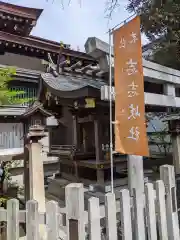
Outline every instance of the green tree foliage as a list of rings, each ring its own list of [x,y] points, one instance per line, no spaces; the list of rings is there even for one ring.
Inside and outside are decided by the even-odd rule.
[[[24,97],[25,93],[24,91],[14,91],[9,89],[9,85],[10,81],[12,81],[16,74],[16,69],[14,68],[0,68],[0,105],[17,105],[26,103],[32,100],[33,99],[26,98]]]
[[[129,0],[129,4],[128,4],[127,8],[129,12],[136,12],[141,18],[141,31],[147,36],[150,41],[155,41],[156,39],[160,39],[155,46],[154,57],[154,61],[167,66],[175,68],[180,69],[180,0]]]

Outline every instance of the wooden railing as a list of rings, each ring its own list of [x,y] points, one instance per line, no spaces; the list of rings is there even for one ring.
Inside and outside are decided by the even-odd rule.
[[[148,239],[157,240],[157,239],[164,240],[180,240],[179,229],[178,216],[174,170],[174,166],[165,165],[160,168],[161,176],[161,180],[155,182],[155,189],[152,183],[145,183],[145,196],[144,200],[137,198],[136,190],[131,198],[128,189],[124,189],[119,192],[120,196],[120,201],[116,201],[115,194],[109,192],[105,196],[105,206],[99,206],[99,198],[91,197],[88,201],[88,211],[84,211],[84,189],[82,184],[78,183],[73,183],[66,186],[65,191],[65,208],[60,208],[56,202],[52,201],[46,203],[46,213],[38,213],[38,203],[32,200],[27,202],[25,211],[19,210],[19,201],[14,199],[8,201],[7,206],[7,210],[0,208],[0,223],[7,222],[7,240],[15,240],[19,239],[19,222],[26,223],[26,240],[40,240],[40,225],[45,224],[45,230],[47,234],[47,240],[55,240],[59,239],[74,240],[83,240],[87,239],[98,240],[104,239],[115,240],[119,239],[128,240],[144,240],[148,235]],[[145,217],[141,218],[139,210],[144,205]],[[64,224],[61,217],[66,214],[66,220]],[[106,221],[101,221],[103,219]]]
[[[66,158],[69,159],[73,159],[74,155],[76,149],[75,149],[74,145],[51,145],[50,148],[50,155],[55,156],[57,156],[61,158],[62,159]]]
[[[73,145],[51,145],[51,150],[62,151],[70,151],[75,150],[75,146]]]

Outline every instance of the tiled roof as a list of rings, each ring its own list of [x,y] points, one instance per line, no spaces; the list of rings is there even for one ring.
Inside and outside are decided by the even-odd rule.
[[[15,106],[0,106],[0,116],[20,116],[25,112],[27,107]]]
[[[6,46],[5,47],[7,50],[8,46],[16,44],[21,46],[22,48],[26,47],[30,47],[32,48],[42,50],[47,56],[47,52],[56,53],[58,56],[59,52],[60,44],[48,40],[35,37],[27,36],[20,36],[6,32],[2,31],[0,31],[0,39],[3,43],[4,41],[8,43],[10,43]],[[92,62],[92,63],[97,62],[94,58],[86,53],[78,51],[72,50],[73,49],[64,48],[63,51],[63,55],[69,56],[71,57],[75,57],[82,60],[86,60]],[[34,54],[38,54],[38,52],[34,50]]]
[[[68,92],[70,92],[78,90],[83,88],[88,87],[94,88],[99,90],[102,88],[100,87],[106,84],[106,83],[100,79],[94,79],[85,77],[81,77],[65,75],[59,75],[58,77],[54,77],[53,75],[49,73],[46,73],[41,75],[43,80],[47,86],[57,91]]]
[[[21,68],[16,67],[15,70],[16,68],[16,77],[21,77],[21,79],[22,81],[24,77],[26,81],[29,81],[31,79],[32,81],[35,80],[33,81],[38,82],[39,78],[40,80],[40,76],[42,72],[42,71],[33,70],[29,69]],[[2,68],[6,68],[10,67],[8,65],[4,65],[0,64],[0,69]]]
[[[29,18],[32,19],[37,20],[43,11],[43,9],[39,9],[27,7],[21,6],[16,5],[4,2],[5,1],[0,1],[0,8],[2,12],[6,12],[6,13],[21,17]]]
[[[42,104],[40,102],[36,101],[32,104],[34,105],[32,105],[26,109],[26,110],[22,115],[22,117],[27,117],[34,113],[34,112],[38,111],[42,112],[45,116],[52,116],[52,113],[51,113],[44,109]]]

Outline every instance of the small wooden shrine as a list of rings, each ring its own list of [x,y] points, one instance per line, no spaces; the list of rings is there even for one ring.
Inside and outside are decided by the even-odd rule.
[[[38,99],[46,110],[51,111],[57,119],[59,124],[58,127],[50,129],[50,156],[58,156],[60,161],[60,176],[71,181],[82,181],[85,183],[97,182],[102,184],[110,179],[109,137],[109,104],[101,100],[101,95],[100,90],[102,85],[106,84],[106,78],[103,71],[99,67],[96,61],[93,60],[87,64],[86,61],[79,59],[72,63],[68,60],[62,57],[63,48],[61,45],[61,50],[59,56],[60,61],[55,65],[49,53],[49,62],[46,62],[47,68],[47,72],[41,75],[41,80]],[[115,160],[115,166],[114,170],[116,179],[121,175],[115,170],[119,162],[123,168],[126,169],[126,163],[120,157]]]

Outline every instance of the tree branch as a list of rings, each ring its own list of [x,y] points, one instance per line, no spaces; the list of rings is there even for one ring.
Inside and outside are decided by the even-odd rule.
[[[105,10],[106,18],[111,19],[112,19],[112,15],[115,9],[120,7],[119,0],[107,0],[106,2],[106,6]]]

